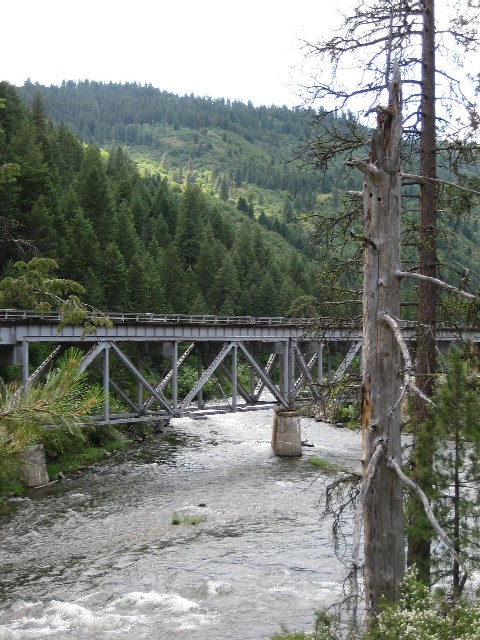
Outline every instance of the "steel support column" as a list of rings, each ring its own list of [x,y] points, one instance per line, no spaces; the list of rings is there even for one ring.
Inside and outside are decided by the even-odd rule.
[[[110,418],[109,395],[110,378],[109,369],[109,362],[110,346],[105,344],[103,351],[103,386],[105,395],[103,409],[103,419],[107,424]]]
[[[172,404],[173,414],[176,415],[178,407],[178,343],[176,340],[173,344],[172,369]]]
[[[27,340],[23,340],[22,345],[22,386],[25,387],[27,386],[29,374],[29,344]]]
[[[235,344],[232,351],[232,411],[236,412],[237,408],[237,372],[238,374],[237,368],[237,364],[238,348],[236,344]]]

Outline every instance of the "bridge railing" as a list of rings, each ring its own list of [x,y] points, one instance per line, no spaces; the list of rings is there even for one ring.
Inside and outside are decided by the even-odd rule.
[[[241,325],[268,325],[313,326],[319,322],[319,318],[275,317],[233,316],[175,314],[137,313],[109,312],[104,315],[114,324],[144,323],[161,324],[176,324]],[[28,310],[6,309],[0,309],[0,320],[13,322],[30,321],[53,323],[60,323],[62,319],[62,313],[49,311],[42,313]],[[91,318],[96,314],[89,314]],[[331,317],[330,322],[335,322]],[[328,320],[324,317],[323,321]]]
[[[350,319],[341,319],[329,316],[321,316],[312,318],[275,316],[271,317],[239,316],[223,316],[206,314],[198,315],[119,312],[105,312],[105,316],[115,325],[146,324],[157,325],[252,326],[284,326],[299,327],[310,333],[319,336],[332,330],[351,331],[357,334],[361,331],[361,319],[358,317]],[[62,313],[50,311],[41,313],[30,310],[8,309],[0,309],[0,324],[11,324],[30,323],[56,325],[62,321]],[[459,326],[455,323],[439,322],[437,326],[437,339],[450,339],[452,335],[462,335],[476,342],[480,341],[480,329],[476,327]],[[406,332],[411,339],[415,334],[417,324],[413,321],[404,320],[399,323],[402,330]],[[91,319],[100,315],[92,313],[87,315]]]

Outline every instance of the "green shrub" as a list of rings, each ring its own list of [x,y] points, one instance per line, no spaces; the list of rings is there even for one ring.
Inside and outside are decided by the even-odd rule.
[[[172,517],[171,524],[174,525],[178,525],[183,524],[192,526],[200,523],[205,521],[207,519],[203,516],[194,516],[187,514],[181,515],[174,513]]]
[[[455,603],[447,603],[445,598],[431,593],[425,585],[417,580],[413,571],[409,570],[404,581],[401,599],[396,603],[383,605],[382,610],[365,636],[365,640],[478,640],[480,636],[480,602],[463,599]]]
[[[356,404],[342,404],[337,407],[333,410],[332,419],[333,422],[338,422],[346,425],[350,427],[356,427],[359,425],[360,417],[359,406]]]
[[[319,610],[315,612],[315,617],[314,632],[291,632],[285,625],[281,625],[281,631],[275,634],[271,638],[271,640],[337,640],[337,636],[332,628],[333,618],[323,610]]]
[[[331,616],[323,611],[316,611],[316,619],[313,632],[290,632],[285,625],[281,625],[281,631],[272,636],[270,640],[354,640],[439,640],[480,640],[480,601],[463,598],[456,602],[448,601],[442,592],[431,593],[423,583],[419,582],[413,570],[409,568],[402,586],[402,595],[397,603],[383,603],[379,615],[372,621],[367,630],[358,629],[353,633],[348,631],[349,624],[339,624],[340,616]]]
[[[330,473],[335,473],[339,471],[339,467],[334,463],[330,462],[327,460],[314,456],[308,457],[308,463],[322,471]]]
[[[281,625],[281,631],[271,636],[271,640],[313,640],[314,636],[310,633],[304,632],[290,632],[285,625]]]

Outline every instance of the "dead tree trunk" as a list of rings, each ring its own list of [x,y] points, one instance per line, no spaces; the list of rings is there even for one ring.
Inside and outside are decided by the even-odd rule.
[[[391,457],[401,461],[400,405],[401,387],[400,371],[401,359],[400,348],[391,329],[383,319],[385,315],[395,318],[400,316],[400,283],[396,274],[400,266],[401,178],[399,156],[401,133],[401,93],[399,72],[396,68],[389,90],[389,106],[377,108],[377,127],[373,135],[371,155],[368,161],[350,161],[364,173],[363,197],[364,209],[364,267],[362,384],[363,474],[369,488],[364,497],[364,544],[366,604],[369,615],[377,613],[380,597],[385,596],[390,602],[398,599],[405,566],[402,482],[386,461]],[[383,455],[378,455],[378,448],[383,449]]]

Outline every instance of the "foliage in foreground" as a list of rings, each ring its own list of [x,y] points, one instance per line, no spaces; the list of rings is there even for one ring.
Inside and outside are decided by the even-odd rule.
[[[480,601],[470,601],[463,599],[457,602],[446,601],[444,597],[431,593],[425,585],[417,580],[413,572],[408,571],[404,582],[401,599],[396,603],[385,606],[372,627],[365,636],[366,640],[477,640],[480,636]]]
[[[433,469],[435,482],[428,494],[435,516],[442,528],[452,541],[456,553],[468,561],[470,571],[478,569],[479,557],[480,504],[478,489],[480,485],[480,434],[478,428],[478,421],[480,414],[480,379],[478,375],[478,362],[469,349],[453,350],[448,356],[445,374],[439,377],[433,399],[434,405],[428,412],[427,418],[417,439],[411,462],[419,477]],[[443,546],[433,545],[431,559],[431,584],[450,575],[452,593],[457,593],[462,575],[458,562],[445,555]],[[411,498],[407,502],[408,529],[414,532],[417,539],[432,540],[435,534],[425,514],[411,509]],[[421,577],[421,566],[416,564]]]
[[[103,392],[101,388],[87,384],[86,374],[78,368],[81,352],[71,348],[59,362],[58,366],[47,375],[45,381],[40,384],[32,383],[26,390],[22,390],[15,384],[4,385],[0,380],[0,485],[14,477],[19,465],[17,454],[34,443],[44,443],[47,450],[52,449],[60,453],[83,442],[86,437],[78,427],[82,416],[93,414],[103,398]],[[53,425],[57,429],[44,429]]]
[[[323,612],[316,612],[316,619],[313,632],[290,632],[283,624],[280,632],[273,635],[270,640],[351,640],[355,639],[370,640],[480,640],[480,601],[464,599],[455,602],[447,600],[442,595],[431,593],[427,587],[417,579],[414,570],[408,570],[402,586],[402,596],[398,602],[391,604],[383,604],[381,611],[368,629],[351,634],[343,631],[349,625],[342,625],[340,629],[336,628],[336,619]]]
[[[102,326],[112,327],[112,324],[105,315],[84,304],[78,296],[85,293],[84,287],[74,280],[55,277],[54,272],[58,270],[58,265],[54,259],[35,257],[28,262],[18,261],[11,267],[11,274],[0,281],[0,307],[32,310],[39,314],[53,310],[59,313],[61,319],[58,329],[71,324],[83,325],[84,333],[94,333],[97,327]]]

